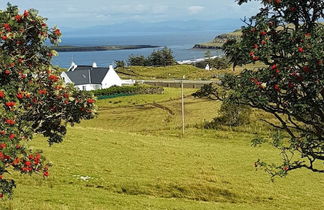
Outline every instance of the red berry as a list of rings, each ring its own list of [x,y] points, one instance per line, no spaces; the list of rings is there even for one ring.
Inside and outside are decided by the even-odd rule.
[[[262,36],[264,36],[268,33],[265,31],[264,31],[260,32],[261,37]]]
[[[15,138],[17,136],[14,134],[10,134],[9,136],[9,140],[10,138],[11,140]]]
[[[18,99],[22,99],[24,95],[22,94],[24,93],[17,93],[16,96]]]
[[[304,72],[311,72],[311,70],[308,66],[304,66],[303,69]]]
[[[95,102],[95,100],[90,98],[91,99],[87,99],[87,103],[91,104]]]
[[[277,92],[280,91],[280,88],[278,84],[276,84],[275,83],[274,88]]]
[[[254,61],[258,61],[260,58],[258,56],[254,56],[253,59]]]
[[[22,16],[18,15],[16,15],[15,18],[18,23],[22,18]]]
[[[23,17],[28,17],[29,16],[29,12],[26,10],[25,10],[23,15],[25,16]]]
[[[14,106],[15,106],[16,103],[11,101],[12,102],[6,102],[5,105],[10,108]]]

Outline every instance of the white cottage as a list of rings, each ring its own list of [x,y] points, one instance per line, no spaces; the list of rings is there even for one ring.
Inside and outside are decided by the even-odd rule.
[[[124,83],[117,74],[111,64],[108,68],[102,67],[98,67],[94,62],[92,66],[80,65],[76,65],[73,61],[72,64],[68,71],[61,74],[61,78],[62,77],[66,83],[74,83],[77,88],[81,90],[88,90],[86,91],[92,90],[108,88],[112,86],[120,86]]]
[[[209,70],[208,71],[212,69],[210,68],[209,64],[207,64],[205,68],[205,70]]]

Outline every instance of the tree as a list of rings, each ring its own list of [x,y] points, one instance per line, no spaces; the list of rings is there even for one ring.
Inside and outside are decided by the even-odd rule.
[[[10,197],[15,186],[15,181],[9,178],[9,173],[16,171],[23,174],[41,174],[45,177],[49,176],[48,167],[51,166],[47,162],[41,151],[34,151],[28,147],[28,141],[32,140],[34,134],[42,134],[47,140],[50,145],[62,142],[63,138],[66,133],[66,128],[67,124],[73,125],[83,119],[90,119],[94,117],[95,101],[89,93],[76,90],[73,86],[66,86],[60,77],[60,70],[51,65],[51,58],[57,53],[44,44],[48,41],[56,45],[60,40],[61,32],[57,27],[49,28],[45,22],[47,20],[38,15],[37,11],[33,9],[24,11],[24,13],[20,15],[18,8],[9,4],[7,9],[0,12],[0,18],[1,22],[0,31],[0,138],[0,197],[6,195]]]
[[[136,56],[132,55],[134,56],[130,56],[128,60],[128,64],[131,66],[145,66],[146,62],[147,62],[145,57],[143,56]]]
[[[128,60],[129,65],[136,66],[166,66],[175,64],[176,62],[174,59],[172,52],[172,50],[166,47],[162,49],[155,51],[152,52],[151,55],[146,58],[143,56],[130,56]]]
[[[156,65],[168,66],[173,65],[176,63],[176,62],[174,58],[172,50],[166,47],[165,47],[161,50],[162,58],[162,63]]]
[[[211,58],[212,56],[212,54],[210,50],[209,50],[207,50],[204,54],[204,56],[208,62]]]
[[[124,68],[125,66],[125,61],[121,60],[116,60],[115,63],[116,64],[116,68]]]
[[[290,0],[261,0],[262,6],[259,13],[245,21],[246,25],[242,28],[243,32],[241,39],[228,41],[224,46],[225,53],[236,65],[240,65],[258,62],[264,66],[253,71],[246,69],[237,76],[226,75],[222,81],[221,88],[211,88],[203,94],[222,100],[225,98],[235,101],[239,104],[248,105],[272,114],[277,121],[267,123],[279,130],[285,131],[273,138],[270,143],[281,151],[282,163],[278,164],[268,164],[260,160],[256,161],[256,167],[262,167],[273,176],[285,176],[290,171],[301,168],[309,169],[314,172],[323,173],[324,147],[324,69],[323,61],[324,53],[324,25],[318,22],[324,15],[324,0],[306,0],[302,1]],[[265,141],[264,139],[256,139],[253,143],[257,145]],[[250,0],[238,0],[239,5],[245,3]],[[230,91],[225,95],[220,89]]]

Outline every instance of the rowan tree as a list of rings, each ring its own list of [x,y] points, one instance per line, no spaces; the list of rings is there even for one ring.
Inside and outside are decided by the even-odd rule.
[[[66,132],[66,128],[67,124],[79,123],[83,119],[90,119],[94,117],[95,101],[89,93],[78,91],[72,86],[66,86],[60,77],[61,70],[51,65],[51,58],[57,54],[48,45],[54,45],[59,44],[61,33],[57,27],[49,28],[46,23],[46,19],[39,16],[36,10],[32,9],[19,13],[19,9],[15,6],[8,5],[7,9],[0,11],[0,197],[7,196],[11,196],[16,183],[10,177],[13,170],[23,174],[31,174],[35,173],[40,174],[46,177],[49,175],[48,169],[49,165],[41,151],[33,151],[28,146],[28,141],[32,140],[34,134],[40,134],[45,137],[50,145],[61,142]]]
[[[282,164],[270,164],[257,160],[255,167],[262,167],[273,176],[286,176],[288,171],[305,168],[315,172],[323,173],[324,149],[324,58],[324,25],[319,22],[324,16],[324,0],[305,0],[301,1],[291,0],[259,0],[262,6],[258,14],[244,21],[246,25],[242,28],[243,36],[237,40],[229,40],[224,46],[224,51],[235,65],[243,65],[258,62],[262,67],[255,69],[246,69],[237,76],[226,75],[222,81],[222,88],[225,93],[214,87],[205,88],[200,94],[206,96],[213,97],[221,100],[225,98],[272,114],[277,122],[267,122],[272,126],[279,130],[285,131],[273,138],[270,143],[281,151]],[[255,139],[254,145],[264,142],[264,139]],[[239,4],[246,3],[250,0],[238,0]]]

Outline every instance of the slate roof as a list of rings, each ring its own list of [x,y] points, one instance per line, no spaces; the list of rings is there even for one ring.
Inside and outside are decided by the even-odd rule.
[[[75,85],[94,84],[101,84],[104,78],[110,69],[102,67],[97,67],[95,68],[91,66],[85,66],[79,65],[72,71],[70,71],[66,72],[66,73],[70,79]]]

